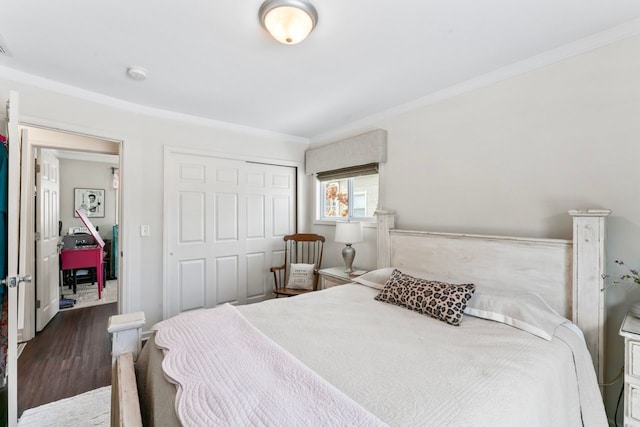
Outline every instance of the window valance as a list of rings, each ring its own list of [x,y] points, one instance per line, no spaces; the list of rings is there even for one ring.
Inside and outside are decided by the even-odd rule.
[[[357,166],[376,164],[385,162],[387,157],[387,131],[382,129],[378,129],[366,133],[329,144],[307,150],[305,153],[305,168],[306,174],[312,174],[329,171],[333,172],[347,168],[351,168]]]

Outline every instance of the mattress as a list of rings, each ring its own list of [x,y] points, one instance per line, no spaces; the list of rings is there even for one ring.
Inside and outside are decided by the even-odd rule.
[[[505,324],[465,315],[460,325],[455,327],[397,306],[374,301],[377,290],[357,284],[349,284],[291,298],[272,300],[236,308],[254,326],[320,376],[388,425],[397,426],[423,425],[490,426],[552,426],[600,425],[606,422],[588,353],[577,335],[565,328],[558,328],[552,339],[547,340]],[[176,387],[165,379],[161,368],[162,354],[152,339],[145,346],[136,367],[145,425],[180,425],[174,412]]]

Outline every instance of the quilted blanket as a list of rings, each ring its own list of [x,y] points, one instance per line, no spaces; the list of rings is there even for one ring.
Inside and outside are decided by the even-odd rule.
[[[186,426],[223,425],[263,426],[273,425],[372,426],[385,424],[311,370],[249,323],[233,306],[227,304],[213,309],[185,313],[157,324],[156,343],[164,352],[163,370],[168,379],[177,385],[176,411],[181,423]]]

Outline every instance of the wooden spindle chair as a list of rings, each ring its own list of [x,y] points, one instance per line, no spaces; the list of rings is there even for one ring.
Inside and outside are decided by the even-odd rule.
[[[273,274],[274,280],[274,293],[278,298],[280,295],[291,296],[298,295],[304,293],[317,290],[318,282],[318,271],[321,267],[323,247],[325,240],[324,236],[309,233],[305,234],[295,234],[284,236],[285,247],[284,264],[270,269]],[[313,286],[311,290],[297,289],[288,288],[287,285],[289,278],[290,266],[292,263],[301,264],[314,264]]]

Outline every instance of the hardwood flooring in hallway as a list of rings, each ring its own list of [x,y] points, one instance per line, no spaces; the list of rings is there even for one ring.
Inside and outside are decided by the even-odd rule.
[[[58,313],[47,326],[28,343],[18,360],[18,410],[19,416],[27,409],[111,384],[111,345],[107,327],[109,316],[117,314],[117,303],[113,303],[71,310]]]

